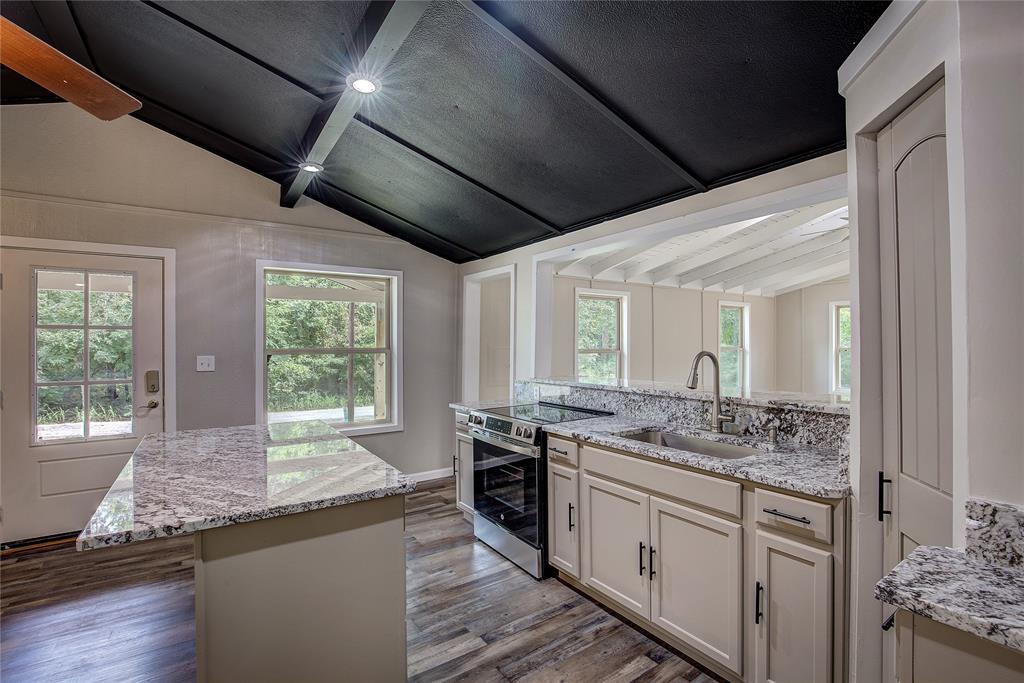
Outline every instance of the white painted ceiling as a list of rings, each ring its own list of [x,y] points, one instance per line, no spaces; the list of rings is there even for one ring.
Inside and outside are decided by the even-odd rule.
[[[655,243],[627,244],[616,249],[557,264],[556,274],[592,279],[672,286],[768,296],[775,296],[815,284],[848,278],[850,271],[848,208],[843,200],[836,200],[679,236]]]

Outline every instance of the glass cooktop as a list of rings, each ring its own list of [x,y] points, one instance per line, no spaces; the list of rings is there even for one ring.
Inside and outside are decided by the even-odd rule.
[[[551,424],[610,415],[610,412],[570,407],[545,403],[533,403],[486,409],[480,412],[483,412],[538,424]]]

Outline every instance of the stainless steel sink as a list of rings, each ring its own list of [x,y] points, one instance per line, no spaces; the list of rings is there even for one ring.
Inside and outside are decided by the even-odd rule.
[[[764,454],[763,450],[751,447],[719,442],[662,431],[648,431],[635,434],[620,434],[622,438],[649,443],[655,445],[691,452],[724,459],[737,459]]]

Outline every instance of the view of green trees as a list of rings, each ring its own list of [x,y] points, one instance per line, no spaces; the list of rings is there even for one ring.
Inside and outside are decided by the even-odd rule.
[[[589,350],[577,353],[577,375],[581,378],[593,381],[615,380],[618,376],[619,344],[619,300],[614,298],[582,297],[577,300],[577,350]],[[597,349],[610,349],[599,353]]]
[[[839,377],[839,384],[837,388],[843,391],[849,391],[851,387],[852,361],[852,331],[851,310],[848,306],[837,306],[838,331]]]
[[[274,350],[382,348],[386,343],[378,337],[378,317],[386,313],[376,303],[269,297],[266,301],[265,326],[268,361],[267,372],[267,411],[275,412],[346,408],[350,391],[354,393],[355,407],[374,406],[375,376],[385,371],[385,354],[364,352],[329,354],[275,354]],[[292,273],[267,273],[267,284],[296,287],[352,289],[339,279]],[[349,363],[352,364],[352,382],[349,386]],[[353,416],[346,415],[346,421],[353,421]]]
[[[743,352],[740,348],[743,343],[743,310],[738,307],[722,306],[719,310],[720,318],[719,322],[720,328],[719,332],[720,344],[719,352],[720,374],[720,382],[722,393],[728,395],[740,395],[742,385],[742,356]]]
[[[36,377],[38,382],[61,381],[84,381],[86,372],[85,335],[89,334],[88,372],[90,380],[122,380],[132,377],[133,345],[132,330],[85,328],[86,312],[84,291],[40,287],[37,293],[37,322],[43,325],[82,325],[80,329],[36,329]],[[37,423],[42,424],[82,423],[84,412],[84,386],[41,386],[37,393]],[[130,384],[91,384],[89,389],[90,420],[103,422],[130,420],[132,401]],[[89,325],[132,325],[132,294],[128,291],[105,291],[93,289],[89,294]]]

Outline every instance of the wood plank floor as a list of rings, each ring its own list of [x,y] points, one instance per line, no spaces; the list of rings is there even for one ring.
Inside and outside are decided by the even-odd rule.
[[[415,681],[697,681],[701,683],[717,680],[556,580],[537,581],[473,538],[472,530],[454,506],[454,485],[451,479],[423,484],[407,501],[407,574],[409,679]],[[0,675],[3,681],[194,681],[192,539],[178,538],[83,553],[66,546],[35,551],[5,552],[0,564]]]

